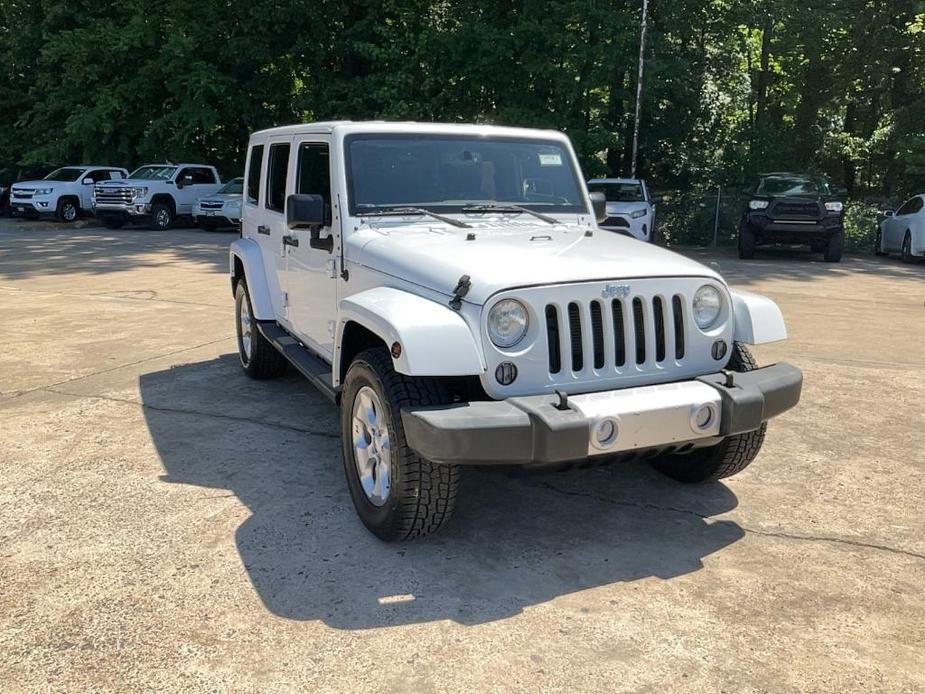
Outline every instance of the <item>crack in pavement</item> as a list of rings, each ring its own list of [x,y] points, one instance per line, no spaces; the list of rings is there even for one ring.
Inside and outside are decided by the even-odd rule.
[[[231,335],[204,343],[149,357],[136,361],[122,364],[105,369],[49,384],[43,385],[20,391],[0,392],[0,397],[10,400],[32,393],[50,389],[59,386],[115,371],[121,369],[193,350],[235,338],[235,336]]]
[[[154,405],[130,399],[96,394],[84,394],[70,392],[49,387],[40,389],[45,392],[79,398],[85,398],[135,406],[144,409],[171,414],[200,416],[250,424],[300,433],[324,438],[341,439],[340,434],[326,431],[318,431],[293,425],[254,419],[232,415]]]
[[[760,530],[747,527],[735,522],[745,533],[762,536],[801,541],[841,544],[867,549],[872,549],[922,560],[925,560],[925,554],[918,553],[889,546],[842,538],[827,536],[802,535],[790,533]],[[541,487],[561,495],[586,497],[605,503],[618,506],[638,508],[646,510],[655,510],[678,513],[693,516],[702,520],[713,520],[713,517],[704,515],[691,510],[648,503],[621,501],[589,493],[569,491],[555,486],[547,482],[541,482],[528,486]]]

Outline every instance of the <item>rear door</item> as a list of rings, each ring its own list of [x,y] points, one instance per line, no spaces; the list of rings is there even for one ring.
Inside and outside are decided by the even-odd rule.
[[[289,311],[289,302],[285,281],[286,247],[283,242],[283,238],[287,233],[285,218],[285,202],[290,186],[289,178],[291,141],[290,137],[269,137],[266,147],[263,181],[263,194],[260,205],[260,222],[256,229],[264,261],[267,278],[271,292],[278,297],[277,318],[287,328],[291,326]]]
[[[246,174],[245,179],[242,212],[242,236],[250,239],[257,243],[259,247],[268,289],[275,315],[279,319],[285,311],[282,291],[279,280],[278,266],[281,261],[279,246],[281,240],[279,236],[274,239],[270,231],[271,227],[265,207],[267,162],[269,147],[265,140],[250,142],[245,169]]]
[[[301,229],[285,231],[292,241],[286,247],[286,278],[284,288],[289,297],[289,313],[294,333],[317,352],[331,361],[333,354],[336,299],[336,252],[311,247],[312,231]],[[331,197],[330,138],[322,135],[296,136],[293,142],[294,166],[290,175],[294,177],[293,193],[321,195],[328,210],[332,210]],[[330,222],[317,231],[319,239],[334,235],[334,227]]]

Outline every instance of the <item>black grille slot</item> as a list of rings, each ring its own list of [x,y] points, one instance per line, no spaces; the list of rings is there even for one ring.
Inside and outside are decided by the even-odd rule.
[[[545,313],[549,356],[549,369],[550,373],[559,373],[561,370],[561,359],[559,326],[557,308],[553,305],[547,305]]]
[[[568,306],[569,329],[570,333],[572,364],[572,370],[577,373],[583,369],[583,351],[581,325],[580,309],[577,303],[571,302]]]
[[[672,300],[675,346],[675,357],[679,360],[683,358],[685,353],[684,328],[683,311],[683,303],[681,295],[675,295]]]
[[[590,307],[593,346],[594,368],[601,369],[605,363],[604,344],[603,321],[601,305],[599,301],[592,301]]]
[[[615,362],[616,366],[624,366],[626,362],[626,353],[624,317],[623,303],[620,300],[614,299],[611,304],[613,323],[615,354]]]
[[[644,364],[646,357],[646,341],[644,319],[642,300],[638,297],[633,299],[633,312],[635,339],[636,357],[636,364]]]
[[[656,356],[656,362],[662,362],[665,360],[666,352],[666,344],[665,325],[663,301],[661,297],[655,297],[653,300],[653,311],[655,334]]]

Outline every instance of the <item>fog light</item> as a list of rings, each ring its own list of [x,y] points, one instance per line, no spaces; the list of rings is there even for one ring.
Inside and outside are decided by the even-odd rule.
[[[514,382],[517,376],[517,367],[511,362],[502,362],[497,366],[495,373],[496,380],[502,385],[507,386]]]
[[[710,404],[704,404],[695,407],[691,417],[691,424],[694,431],[701,432],[708,430],[714,423],[716,417],[714,407]]]
[[[719,360],[726,356],[727,351],[727,347],[726,343],[722,340],[716,340],[713,344],[711,350],[712,357],[716,360]]]
[[[595,447],[601,449],[605,449],[613,445],[619,436],[619,426],[617,420],[612,418],[606,418],[598,421],[592,428],[592,442]]]

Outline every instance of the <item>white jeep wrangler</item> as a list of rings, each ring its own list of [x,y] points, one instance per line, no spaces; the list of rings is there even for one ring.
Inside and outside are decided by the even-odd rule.
[[[461,465],[560,466],[591,461],[644,458],[676,480],[696,482],[733,475],[754,460],[762,444],[767,420],[796,405],[801,392],[802,372],[786,363],[758,369],[745,345],[785,339],[786,331],[780,309],[766,297],[730,290],[717,272],[669,251],[598,230],[597,222],[606,214],[603,196],[588,193],[568,138],[558,132],[484,126],[338,122],[289,126],[258,132],[251,136],[247,158],[241,238],[230,246],[230,267],[241,365],[251,378],[278,377],[290,363],[340,407],[344,465],[350,493],[363,524],[383,540],[409,539],[439,530],[453,511]]]
[[[202,197],[216,193],[222,186],[217,170],[211,166],[196,164],[150,164],[139,167],[128,178],[118,181],[105,181],[95,186],[93,192],[93,211],[109,229],[119,228],[129,221],[147,221],[152,229],[167,230],[178,216],[191,214],[195,201]]]

